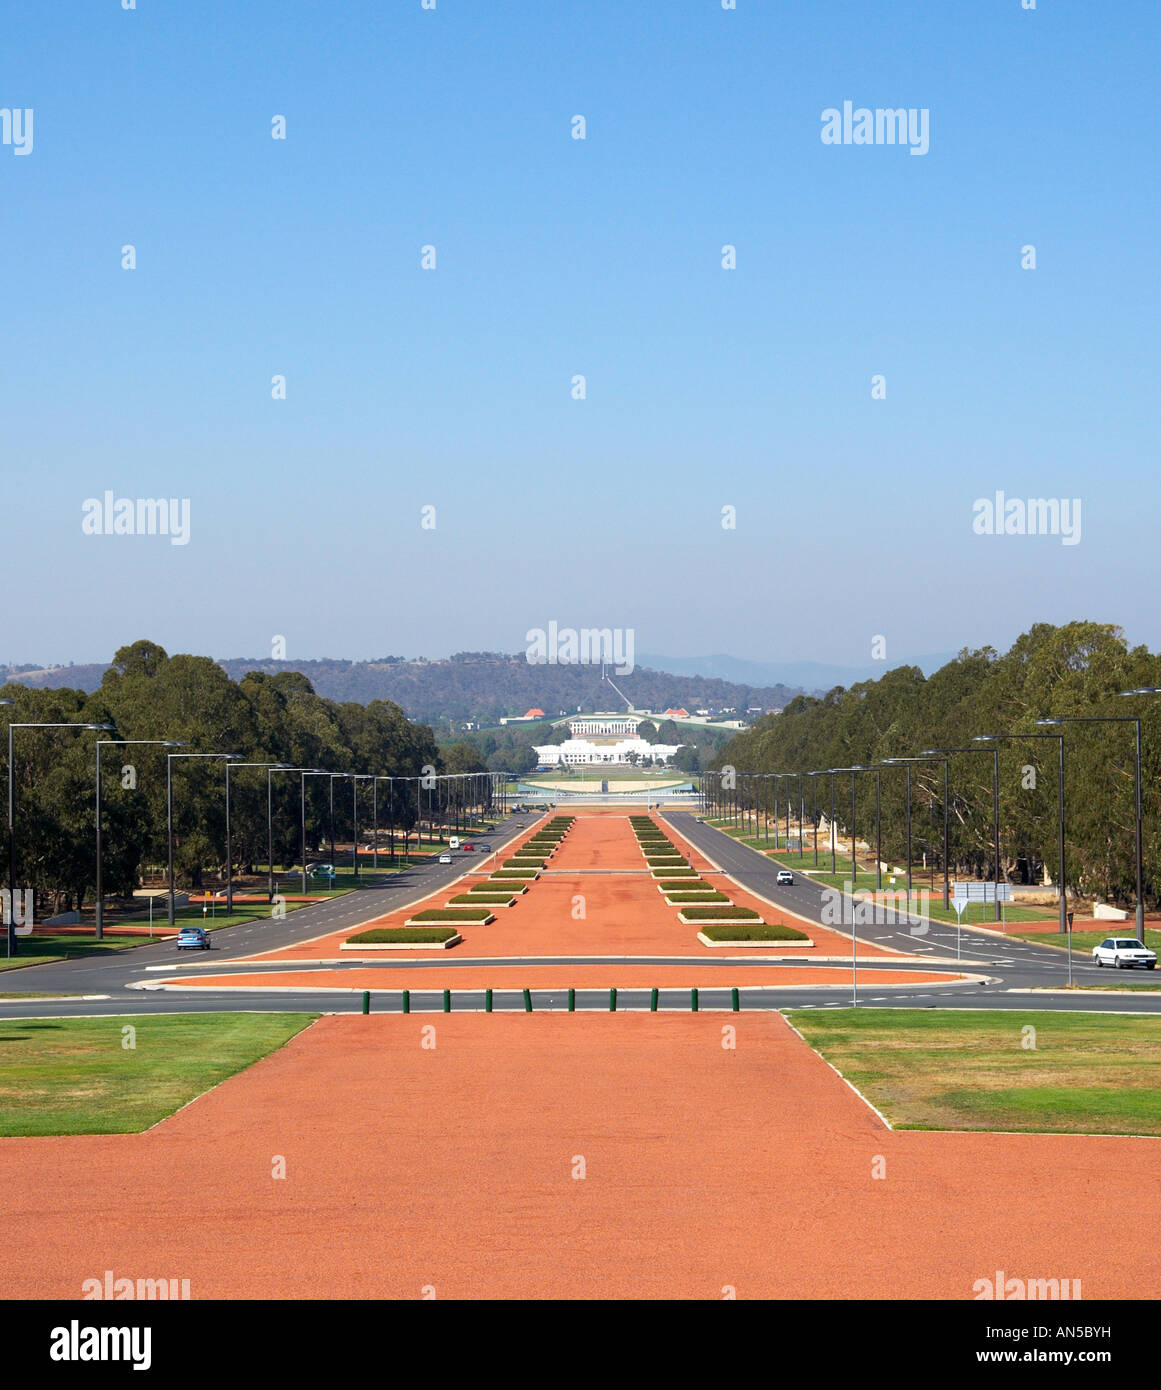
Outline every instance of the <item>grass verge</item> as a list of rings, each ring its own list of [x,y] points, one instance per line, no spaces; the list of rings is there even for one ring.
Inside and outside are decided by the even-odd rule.
[[[1161,1093],[1156,1088],[1156,1067],[1161,1038],[1161,1016],[1135,1017],[1095,1014],[1000,1011],[971,1012],[861,1008],[857,1010],[791,1010],[786,1014],[812,1045],[900,1129],[973,1130],[1161,1135]]]
[[[10,1020],[0,1026],[0,1136],[140,1133],[207,1090],[278,1049],[316,1018],[317,1014],[229,1013],[70,1019]]]

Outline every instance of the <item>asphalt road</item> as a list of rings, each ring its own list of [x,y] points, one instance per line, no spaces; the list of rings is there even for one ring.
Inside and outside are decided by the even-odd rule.
[[[0,989],[99,997],[37,1000],[0,999],[0,1019],[222,1011],[358,1012],[362,993],[193,992],[153,991],[141,986],[175,972],[217,973],[229,962],[237,974],[261,967],[238,963],[240,958],[358,924],[450,884],[470,867],[484,867],[487,856],[455,853],[451,865],[432,864],[409,869],[378,884],[289,913],[283,921],[265,920],[213,932],[211,952],[177,954],[171,942],[3,973]],[[962,986],[933,986],[922,978],[922,971],[956,967],[956,927],[933,923],[924,933],[910,931],[906,924],[883,923],[856,927],[856,940],[914,952],[919,962],[891,961],[890,969],[919,974],[914,986],[876,987],[865,978],[858,991],[859,1005],[988,1009],[1158,1012],[1161,994],[1024,993],[1030,990],[1065,986],[1068,962],[1056,949],[1000,939],[964,927],[960,942],[962,969],[985,980]],[[813,921],[821,921],[823,888],[798,874],[792,888],[775,884],[777,866],[756,851],[679,810],[664,818],[746,889]],[[833,966],[836,988],[741,987],[739,997],[742,1008],[848,1007],[853,1001],[849,968]],[[409,1006],[414,1013],[443,1010],[442,989],[424,983],[438,969],[441,982],[460,969],[477,968],[480,961],[445,957],[390,962],[390,969],[415,975]],[[737,962],[710,957],[696,960],[707,981],[721,971],[723,985],[699,989],[700,1009],[731,1009],[730,974]],[[1083,984],[1121,983],[1130,976],[1094,968],[1087,955],[1074,955],[1074,980]],[[537,817],[509,818],[485,839],[499,851]],[[565,988],[532,988],[533,1010],[567,1008]],[[527,964],[617,965],[623,957],[528,957]],[[609,990],[587,988],[576,991],[577,1011],[609,1010]],[[639,1010],[651,1007],[648,989],[618,989],[617,1008]],[[750,960],[746,969],[817,969],[815,960]],[[458,1012],[484,1009],[482,989],[452,993],[452,1008]],[[661,988],[660,1008],[691,1008],[689,988]],[[351,960],[328,966],[300,963],[295,972],[367,970],[368,961]],[[520,990],[495,990],[494,1009],[525,1008]],[[396,991],[371,997],[374,1012],[401,1010],[401,999]],[[633,964],[690,966],[690,956],[634,958]]]

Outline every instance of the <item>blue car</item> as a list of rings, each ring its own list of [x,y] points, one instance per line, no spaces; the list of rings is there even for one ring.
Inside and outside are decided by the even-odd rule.
[[[176,941],[177,950],[201,948],[206,950],[210,949],[210,940],[205,930],[199,927],[187,927],[180,929]]]

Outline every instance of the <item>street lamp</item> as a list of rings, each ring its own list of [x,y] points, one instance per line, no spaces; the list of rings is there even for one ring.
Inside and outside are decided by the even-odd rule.
[[[874,772],[876,777],[876,890],[882,889],[882,849],[881,826],[881,768],[871,765],[856,765],[851,770],[852,774],[862,772]]]
[[[243,756],[235,753],[169,753],[167,757],[167,829],[168,851],[168,888],[167,921],[170,926],[175,925],[175,896],[173,834],[172,761],[176,758],[202,758],[232,760]],[[226,812],[227,816],[227,857],[229,857],[229,809],[227,800]]]
[[[15,874],[15,819],[14,748],[13,733],[16,728],[52,729],[71,728],[89,731],[115,732],[115,725],[105,723],[38,722],[34,723],[8,723],[8,840],[9,862],[9,897],[7,931],[7,954],[10,958],[18,953],[15,931],[15,907],[16,897]],[[11,700],[5,704],[14,704]]]
[[[994,758],[993,771],[994,859],[994,921],[1001,921],[1001,906],[998,894],[1000,878],[1000,846],[998,749],[969,748],[927,749],[921,751],[925,757],[945,757],[957,754],[986,753],[990,751]]]
[[[103,940],[102,835],[101,802],[101,754],[103,746],[116,745],[139,745],[160,746],[173,748],[184,746],[181,742],[169,740],[127,739],[105,739],[96,742],[95,813],[95,940]]]
[[[911,881],[911,787],[910,764],[933,761],[942,762],[944,775],[943,802],[943,849],[942,853],[944,874],[943,906],[946,911],[949,907],[949,855],[948,832],[949,828],[948,771],[949,758],[936,755],[929,757],[905,757],[883,759],[886,765],[907,765],[907,883],[908,901],[910,905]]]
[[[1055,739],[1058,743],[1058,867],[1059,929],[1061,933],[1067,933],[1066,876],[1065,860],[1064,739],[1063,734],[1050,734],[1020,733],[1022,734],[976,735],[972,742],[1000,741],[1031,739]]]
[[[268,851],[268,900],[273,901],[272,820],[272,795],[270,775],[272,771],[282,771],[295,770],[284,764],[261,762],[236,762],[227,760],[225,771],[226,838],[227,875],[226,906],[228,915],[232,913],[233,905],[232,863],[230,832],[230,773],[232,769],[249,768],[263,768],[267,769]],[[232,759],[234,755],[226,755]]]
[[[305,790],[305,781],[308,776],[330,776],[329,771],[320,769],[300,769],[301,848],[302,862],[302,892],[305,897],[307,891],[306,850]]]
[[[1132,723],[1135,727],[1135,853],[1136,921],[1137,939],[1144,942],[1144,921],[1142,859],[1142,805],[1141,774],[1141,719],[1136,716],[1114,716],[1096,717],[1062,716],[1040,719],[1035,722],[1039,725],[1053,726],[1068,723]],[[1154,693],[1154,688],[1143,688],[1139,691],[1122,692],[1127,695]]]

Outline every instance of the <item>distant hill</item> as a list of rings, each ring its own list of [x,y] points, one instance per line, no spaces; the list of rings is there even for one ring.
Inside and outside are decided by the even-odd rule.
[[[250,671],[299,671],[309,679],[319,695],[332,700],[366,703],[377,698],[397,702],[410,718],[426,722],[475,720],[489,724],[537,706],[550,716],[622,707],[614,691],[601,683],[599,669],[589,665],[533,665],[521,654],[461,653],[442,660],[387,658],[363,662],[327,659],[300,662],[237,658],[218,662],[235,681]],[[614,681],[635,707],[664,711],[671,707],[745,710],[750,707],[779,709],[802,690],[777,684],[767,686],[729,681],[720,678],[664,673],[642,667]],[[70,686],[90,691],[98,687],[107,664],[40,669],[33,666],[8,667],[3,677],[37,687]]]

